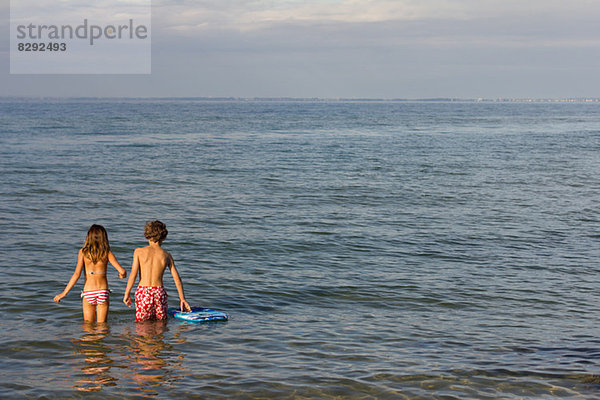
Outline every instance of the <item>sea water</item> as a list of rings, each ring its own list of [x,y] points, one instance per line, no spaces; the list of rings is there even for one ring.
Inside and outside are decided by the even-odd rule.
[[[59,99],[33,100],[5,99],[0,102],[0,281],[0,398],[181,398],[506,399],[595,398],[600,395],[600,224],[600,105],[579,103],[347,102]],[[133,311],[121,302],[126,284],[109,265],[108,277],[112,292],[108,325],[83,325],[80,294],[84,277],[59,305],[51,299],[63,290],[75,268],[78,251],[91,224],[102,224],[108,230],[112,251],[129,271],[134,248],[145,245],[143,225],[154,218],[166,223],[170,233],[163,246],[173,255],[190,304],[227,311],[229,322],[194,325],[170,319],[167,324],[135,324]],[[168,271],[164,276],[172,307],[178,305],[178,295]]]

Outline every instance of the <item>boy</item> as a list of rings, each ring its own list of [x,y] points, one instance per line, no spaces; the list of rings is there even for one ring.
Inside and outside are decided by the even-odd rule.
[[[140,277],[138,287],[135,293],[136,321],[157,320],[167,320],[167,294],[163,286],[163,275],[166,268],[170,269],[172,275],[179,294],[181,311],[192,311],[184,296],[183,286],[171,255],[160,247],[168,233],[165,224],[157,220],[145,224],[144,237],[148,239],[149,245],[145,247],[137,248],[134,252],[132,268],[125,292],[123,301],[129,308],[131,304],[130,292],[139,273]]]

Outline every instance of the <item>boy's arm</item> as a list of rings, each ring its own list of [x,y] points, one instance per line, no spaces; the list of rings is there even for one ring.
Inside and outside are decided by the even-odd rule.
[[[109,252],[108,259],[111,265],[112,265],[116,268],[119,273],[119,277],[120,279],[124,279],[127,275],[127,273],[125,269],[121,266],[114,255],[110,250]]]
[[[181,279],[177,270],[173,258],[169,253],[169,268],[174,280],[179,295],[180,301],[180,311],[192,311],[188,303],[185,299],[183,285]]]
[[[75,285],[79,278],[83,269],[84,262],[82,250],[79,250],[77,263],[76,268],[66,287],[62,293],[55,296],[54,301],[58,303],[63,298],[64,298]]]
[[[131,305],[131,301],[130,292],[136,280],[139,269],[139,265],[138,248],[134,252],[131,272],[128,281],[127,285],[123,299],[123,301],[129,308]]]

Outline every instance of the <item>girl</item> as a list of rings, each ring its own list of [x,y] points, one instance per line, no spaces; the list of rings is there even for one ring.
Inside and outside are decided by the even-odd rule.
[[[109,304],[109,295],[108,284],[106,275],[108,261],[116,268],[119,273],[119,279],[125,278],[127,274],[125,269],[120,265],[110,249],[107,233],[104,227],[94,224],[89,228],[83,248],[79,250],[78,256],[78,260],[75,271],[63,292],[54,297],[54,301],[58,303],[61,299],[65,297],[74,286],[78,280],[83,270],[85,275],[85,282],[83,291],[81,295],[84,321],[89,322],[93,322],[95,318],[98,323],[104,323],[107,319]]]

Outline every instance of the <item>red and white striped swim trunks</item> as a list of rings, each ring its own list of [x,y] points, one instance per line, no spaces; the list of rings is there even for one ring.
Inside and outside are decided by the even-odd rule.
[[[89,304],[93,305],[97,305],[106,303],[109,297],[109,293],[110,293],[108,289],[99,289],[101,290],[86,291],[82,292],[81,297],[85,299]]]
[[[135,295],[136,317],[136,321],[157,320],[163,320],[167,318],[168,297],[164,287],[155,287],[139,286],[136,291]]]

